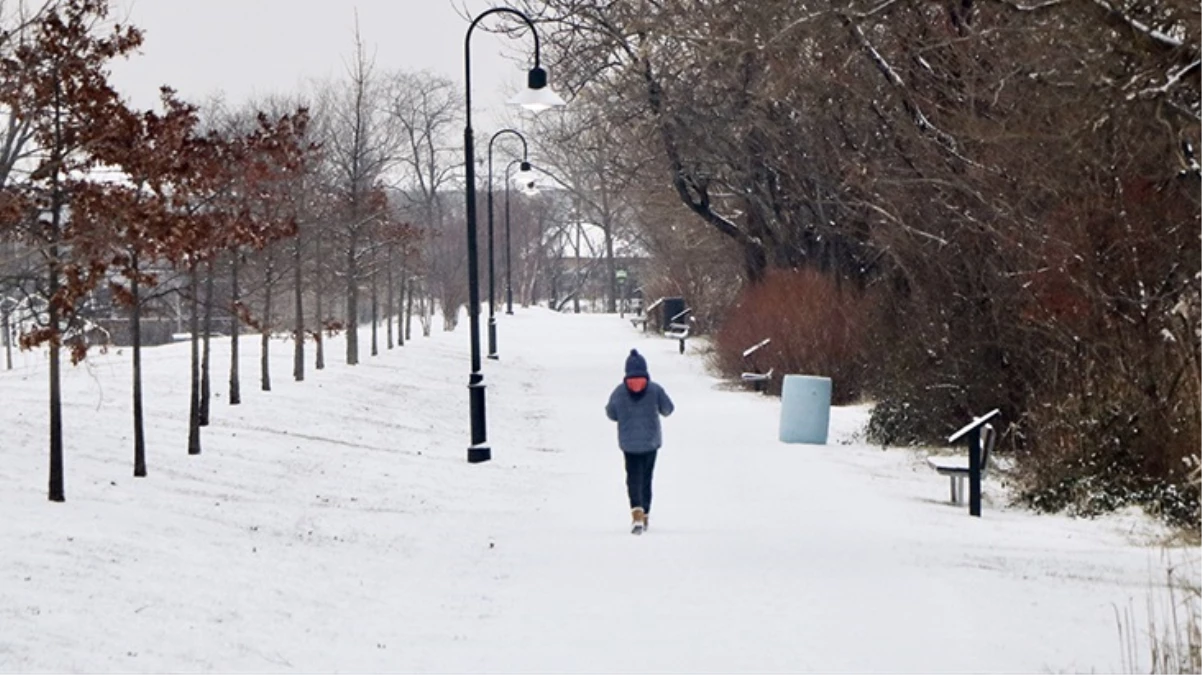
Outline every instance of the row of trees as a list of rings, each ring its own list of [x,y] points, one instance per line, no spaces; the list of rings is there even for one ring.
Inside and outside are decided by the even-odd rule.
[[[359,364],[361,342],[375,355],[410,338],[414,315],[427,336],[437,307],[452,330],[466,297],[466,246],[462,226],[461,153],[455,145],[461,113],[456,86],[429,73],[379,72],[358,41],[344,78],[315,85],[311,91],[270,97],[234,109],[217,100],[198,108],[164,87],[158,110],[132,110],[108,81],[107,64],[134,53],[144,38],[137,28],[111,22],[107,0],[61,0],[36,6],[0,6],[0,119],[5,124],[0,150],[0,310],[5,346],[17,332],[22,348],[45,346],[49,354],[50,500],[64,500],[64,441],[60,379],[64,358],[77,362],[118,327],[132,348],[134,475],[147,475],[141,366],[145,327],[174,323],[174,332],[190,333],[192,354],[188,453],[201,453],[201,428],[209,423],[212,373],[209,344],[217,331],[230,338],[229,403],[242,401],[240,336],[249,329],[259,333],[259,389],[272,389],[268,342],[279,331],[291,334],[293,378],[304,381],[309,357],[317,370],[325,366],[324,335],[346,331],[346,364]],[[547,250],[543,229],[563,210],[558,198],[513,201],[514,271],[518,301],[532,302]]]
[[[1020,492],[1034,505],[1091,512],[1133,502],[1152,505],[1177,521],[1198,522],[1199,372],[1199,89],[1200,55],[1197,5],[1183,0],[958,0],[954,2],[743,0],[588,2],[580,0],[522,0],[518,5],[539,19],[556,79],[576,93],[572,114],[598,133],[562,137],[563,152],[605,160],[617,172],[599,182],[615,190],[664,274],[657,287],[665,294],[686,293],[704,322],[745,324],[747,307],[731,287],[825,282],[770,271],[807,269],[872,299],[854,305],[878,308],[858,331],[869,338],[855,355],[836,343],[859,388],[877,400],[872,429],[880,442],[934,441],[975,413],[1001,406],[1009,423],[1003,440],[1020,457]],[[826,321],[830,309],[792,318],[813,302],[773,307],[780,320],[803,330]],[[821,284],[814,296],[852,302]],[[814,363],[774,364],[796,373]]]
[[[84,309],[90,296],[103,286],[132,311],[135,475],[146,475],[142,410],[140,316],[144,294],[159,282],[154,268],[165,263],[190,275],[195,303],[200,269],[225,252],[243,247],[259,249],[295,231],[297,214],[291,187],[309,149],[304,140],[308,118],[303,109],[271,119],[261,114],[250,129],[238,134],[202,130],[196,108],[177,99],[171,90],[162,90],[162,112],[130,110],[107,82],[105,64],[139,47],[143,36],[129,26],[97,27],[107,16],[107,3],[96,0],[73,0],[44,8],[6,36],[0,103],[8,112],[9,141],[4,159],[5,179],[0,188],[5,233],[14,243],[9,250],[29,254],[6,261],[17,272],[8,278],[10,289],[33,299],[24,306],[37,310],[21,336],[22,347],[49,346],[50,500],[64,500],[61,352],[66,348],[73,363],[83,359],[89,346]],[[191,452],[199,452],[199,357],[194,343]]]

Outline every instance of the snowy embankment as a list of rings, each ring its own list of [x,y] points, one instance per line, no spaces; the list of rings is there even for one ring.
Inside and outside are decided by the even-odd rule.
[[[836,408],[828,447],[777,443],[778,400],[734,390],[706,374],[700,357],[675,353],[676,342],[643,335],[612,315],[559,315],[536,309],[500,317],[500,362],[485,362],[491,463],[468,465],[467,326],[343,366],[341,340],[329,340],[326,369],[297,384],[289,376],[291,343],[273,342],[273,392],[258,392],[256,340],[244,342],[243,404],[227,406],[228,339],[214,343],[213,424],[203,431],[203,455],[186,455],[188,345],[152,348],[146,353],[149,478],[133,479],[129,351],[92,356],[85,366],[65,369],[67,503],[46,502],[46,367],[41,353],[18,355],[18,369],[0,374],[0,671],[1029,671],[1112,671],[1122,666],[1115,610],[1144,612],[1150,586],[1163,580],[1163,562],[1142,518],[1078,521],[1002,507],[998,485],[989,483],[983,519],[946,504],[947,481],[926,467],[919,453],[870,447],[861,440],[864,407]],[[631,347],[638,347],[676,402],[657,469],[651,532],[630,537],[620,456],[602,407]]]

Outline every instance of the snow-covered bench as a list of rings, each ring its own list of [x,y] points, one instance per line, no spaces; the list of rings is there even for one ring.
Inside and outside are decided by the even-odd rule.
[[[683,339],[688,336],[689,328],[690,315],[693,309],[687,308],[682,311],[669,318],[665,336],[675,339]]]
[[[673,339],[683,340],[687,338],[690,330],[690,325],[683,323],[674,323],[669,324],[668,329],[664,332],[664,336]]]
[[[651,313],[663,303],[664,299],[661,297],[648,306],[636,316],[630,317],[630,322],[635,329],[641,328],[645,333],[650,323],[653,323]]]
[[[652,316],[652,312],[655,310],[664,302],[665,298],[661,297],[645,308],[643,312],[643,316],[648,318]]]
[[[692,309],[686,308],[686,309],[670,318],[667,328],[664,332],[664,336],[673,339],[679,340],[679,350],[682,355],[685,350],[685,341],[689,335],[691,326],[688,322],[692,319],[688,316],[692,313]]]
[[[969,457],[953,457],[931,456],[926,459],[928,463],[938,474],[949,476],[951,499],[952,504],[963,504],[965,496],[964,483],[970,475]],[[980,446],[981,450],[980,469],[981,478],[988,472],[990,455],[996,443],[997,434],[993,426],[985,421],[1000,413],[996,409],[984,417],[976,419],[962,430],[953,435],[949,441],[954,442],[976,426],[980,426]]]
[[[760,368],[755,365],[754,354],[772,342],[770,338],[766,338],[760,342],[744,350],[742,353],[743,358],[751,369],[750,371],[741,373],[741,377],[742,381],[750,383],[753,385],[756,391],[762,391],[767,383],[772,378],[774,371],[773,367],[768,369],[767,373],[763,373]]]

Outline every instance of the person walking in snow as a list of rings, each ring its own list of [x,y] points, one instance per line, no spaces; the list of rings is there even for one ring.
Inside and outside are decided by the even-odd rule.
[[[650,380],[646,359],[633,348],[626,360],[624,381],[613,390],[606,407],[606,413],[609,419],[617,422],[619,446],[624,455],[627,487],[633,522],[632,533],[640,534],[647,528],[652,496],[652,477],[658,451],[662,444],[660,416],[668,417],[674,410],[674,405],[665,390],[657,383]]]

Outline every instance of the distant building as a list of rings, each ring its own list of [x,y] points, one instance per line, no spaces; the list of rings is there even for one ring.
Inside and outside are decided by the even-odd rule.
[[[607,249],[604,229],[598,224],[580,221],[567,223],[546,233],[543,244],[548,259],[547,276],[550,284],[549,295],[552,308],[565,309],[569,301],[575,311],[604,311],[611,287],[606,264]],[[635,309],[641,300],[641,280],[649,256],[639,244],[619,235],[613,235],[613,260],[618,286],[618,299],[627,303],[626,309]]]

